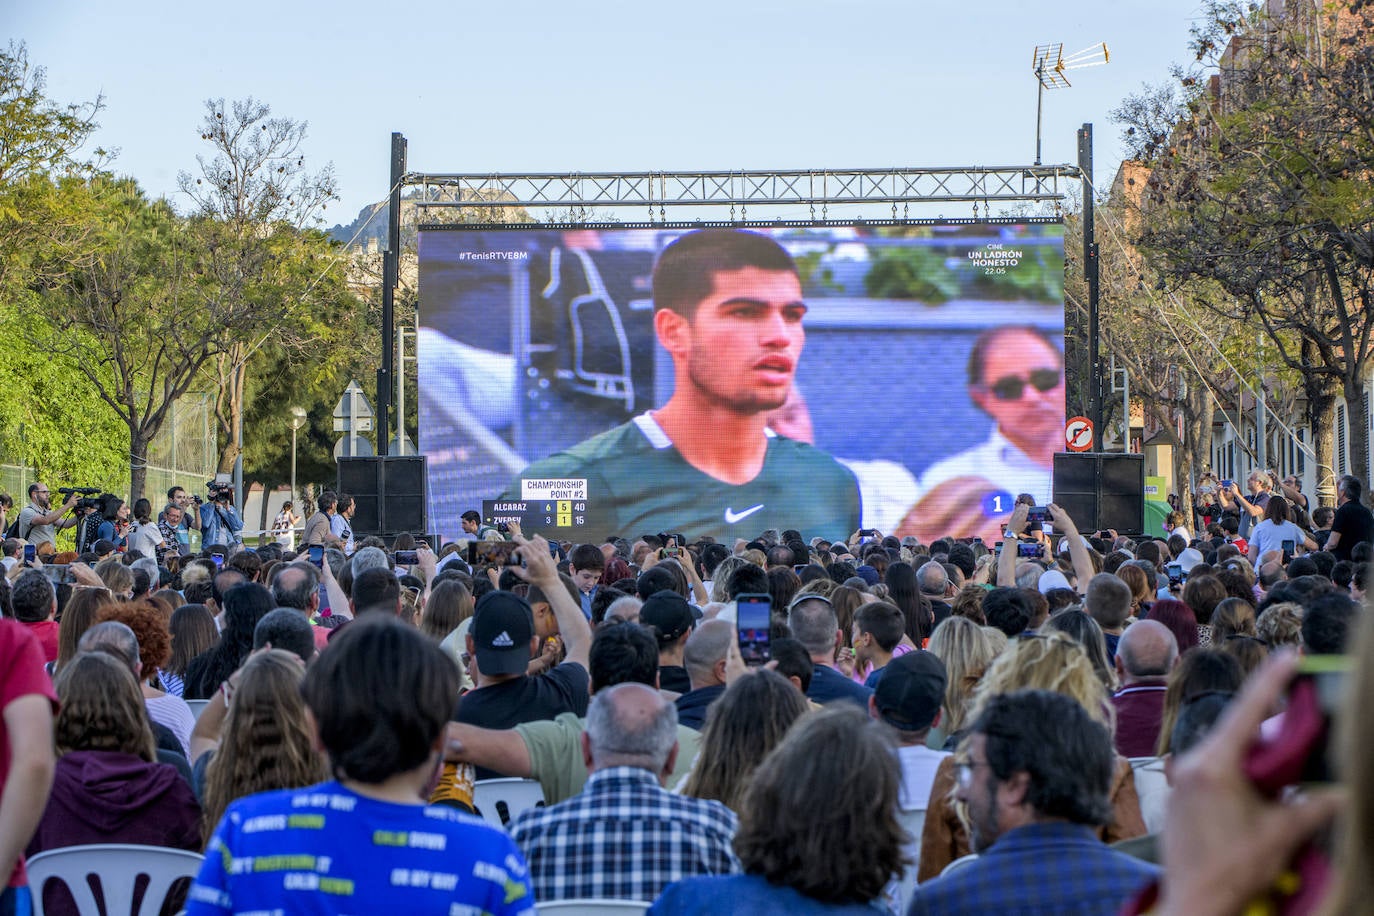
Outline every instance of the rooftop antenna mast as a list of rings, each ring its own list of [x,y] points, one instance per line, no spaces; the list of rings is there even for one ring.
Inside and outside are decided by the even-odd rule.
[[[1063,53],[1063,42],[1037,45],[1033,55],[1033,72],[1038,81],[1037,104],[1035,165],[1042,165],[1042,132],[1043,96],[1046,89],[1070,88],[1071,84],[1066,76],[1066,71],[1107,64],[1109,60],[1109,52],[1106,43],[1098,43],[1066,57]]]

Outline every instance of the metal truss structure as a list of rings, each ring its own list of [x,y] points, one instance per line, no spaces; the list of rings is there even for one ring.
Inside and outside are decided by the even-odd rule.
[[[483,208],[540,206],[566,208],[648,207],[652,220],[655,208],[662,219],[666,207],[746,207],[756,205],[810,206],[813,210],[833,205],[875,203],[898,204],[972,202],[994,203],[1062,201],[1075,189],[1083,174],[1076,165],[1037,166],[998,167],[847,169],[570,173],[405,173],[402,184],[424,189],[415,204],[422,208]]]

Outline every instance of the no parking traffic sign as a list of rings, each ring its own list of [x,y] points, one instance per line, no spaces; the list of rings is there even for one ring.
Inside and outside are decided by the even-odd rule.
[[[1074,452],[1086,452],[1091,450],[1093,442],[1093,427],[1090,419],[1080,416],[1076,416],[1067,421],[1065,435],[1067,450]]]

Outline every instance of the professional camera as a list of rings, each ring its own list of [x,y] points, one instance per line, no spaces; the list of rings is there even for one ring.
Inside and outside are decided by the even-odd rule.
[[[228,503],[232,501],[233,493],[233,489],[232,485],[215,481],[211,481],[207,483],[207,492],[209,501],[213,503]]]
[[[105,505],[105,497],[109,494],[102,494],[101,488],[93,487],[60,487],[57,492],[63,497],[62,501],[74,494],[80,494],[82,498],[78,499],[74,506],[75,511],[81,512],[91,508],[103,510]]]

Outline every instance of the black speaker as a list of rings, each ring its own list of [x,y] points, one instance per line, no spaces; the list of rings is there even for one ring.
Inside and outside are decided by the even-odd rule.
[[[1070,514],[1081,533],[1088,534],[1094,531],[1110,528],[1127,535],[1143,535],[1144,513],[1144,455],[1129,453],[1077,453],[1065,452],[1054,455],[1053,484],[1053,500]]]
[[[355,535],[391,535],[407,532],[419,535],[427,532],[426,465],[425,456],[339,458],[337,474],[338,491],[352,496],[357,504],[352,523]]]
[[[337,463],[337,492],[351,495],[366,494],[377,494],[380,490],[380,459],[373,457],[340,458]]]

